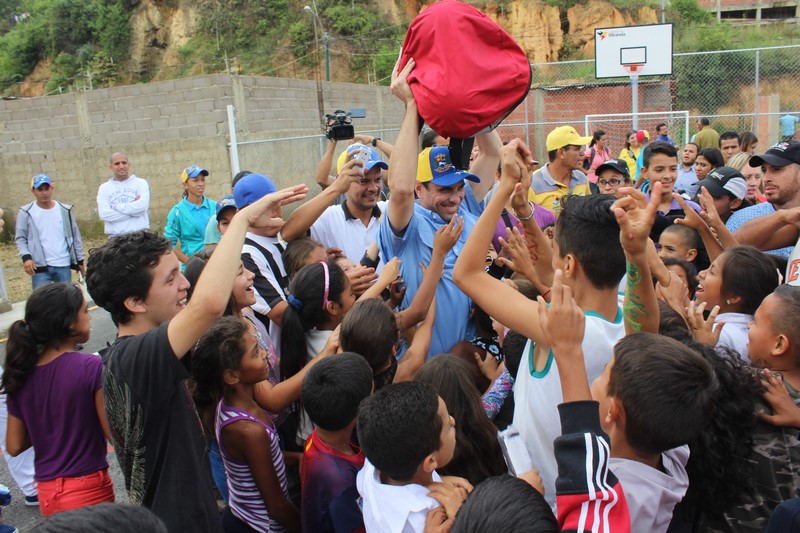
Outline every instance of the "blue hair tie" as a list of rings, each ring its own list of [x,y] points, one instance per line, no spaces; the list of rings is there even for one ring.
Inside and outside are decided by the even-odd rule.
[[[295,309],[296,311],[301,312],[303,309],[304,305],[302,301],[297,298],[293,295],[289,295],[287,299],[289,305]]]

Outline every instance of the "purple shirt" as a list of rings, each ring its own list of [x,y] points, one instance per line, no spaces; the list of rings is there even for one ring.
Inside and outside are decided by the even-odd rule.
[[[106,453],[106,443],[96,408],[95,393],[102,388],[102,359],[97,356],[73,352],[66,352],[49,363],[37,366],[16,395],[8,398],[8,412],[23,421],[35,452],[35,480],[46,481],[61,477],[79,477],[107,468]]]
[[[510,212],[504,211],[512,224],[508,226],[505,216],[501,216],[496,227],[492,240],[495,251],[499,253],[501,248],[499,237],[507,238],[506,227],[518,227],[522,234],[522,223]],[[555,215],[548,209],[538,204],[534,203],[533,217],[539,227],[544,228],[550,225],[554,225],[556,221]]]

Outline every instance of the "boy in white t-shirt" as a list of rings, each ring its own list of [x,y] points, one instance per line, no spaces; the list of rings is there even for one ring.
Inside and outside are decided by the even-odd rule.
[[[466,480],[456,477],[440,477],[435,469],[448,465],[453,456],[456,442],[455,421],[449,414],[443,401],[428,384],[414,382],[406,382],[387,386],[360,404],[357,426],[359,442],[366,459],[363,469],[357,474],[357,487],[363,501],[363,514],[366,530],[372,533],[399,533],[424,532],[427,513],[441,505],[434,496],[447,501],[440,494],[458,495],[459,505],[473,488]],[[453,519],[456,511],[451,511],[445,506],[448,518]]]
[[[628,332],[658,330],[658,309],[646,255],[647,240],[655,215],[655,204],[647,202],[643,194],[623,187],[618,200],[606,195],[565,196],[555,230],[552,253],[552,265],[537,264],[536,269],[542,284],[550,286],[554,269],[563,270],[563,284],[570,287],[578,304],[586,316],[586,325],[582,340],[587,376],[590,382],[601,374],[604,366],[612,357],[613,345]],[[523,221],[526,238],[537,242],[540,257],[544,257],[549,244],[533,221],[532,210],[523,193],[529,188],[531,158],[529,149],[518,138],[505,146],[501,156],[502,173],[500,185],[467,241],[455,266],[454,277],[457,285],[494,319],[529,338],[515,383],[515,413],[513,425],[519,430],[534,466],[539,469],[545,489],[545,498],[551,506],[555,504],[555,483],[557,471],[553,442],[560,432],[558,405],[562,400],[560,379],[545,333],[537,320],[531,320],[538,312],[537,305],[507,285],[485,273],[483,260],[504,205],[510,198],[518,219]],[[620,282],[627,268],[624,312],[619,306],[617,290]]]

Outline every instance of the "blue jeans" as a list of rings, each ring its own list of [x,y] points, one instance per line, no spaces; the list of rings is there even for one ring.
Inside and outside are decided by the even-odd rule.
[[[59,267],[47,266],[47,272],[37,273],[32,277],[32,288],[35,289],[43,285],[50,283],[71,283],[71,270],[69,266]]]

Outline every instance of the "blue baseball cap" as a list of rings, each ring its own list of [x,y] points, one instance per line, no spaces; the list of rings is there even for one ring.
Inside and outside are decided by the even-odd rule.
[[[418,159],[417,181],[422,183],[431,182],[439,186],[446,187],[452,186],[466,179],[473,182],[481,182],[478,177],[468,172],[458,170],[451,162],[449,147],[445,146],[433,146],[435,147],[426,148],[419,154]]]
[[[264,175],[252,173],[242,177],[235,185],[233,194],[237,209],[241,209],[259,200],[263,197],[277,191],[277,188],[271,179]]]
[[[236,205],[235,200],[233,195],[228,195],[219,200],[216,204],[216,217],[219,222],[219,215],[223,210],[228,208],[232,208],[236,209]]]
[[[196,165],[192,165],[185,168],[181,175],[181,181],[185,183],[188,179],[192,179],[196,178],[200,175],[208,176],[210,174],[207,170],[200,167]]]
[[[366,172],[377,166],[385,170],[388,170],[388,164],[380,159],[375,149],[366,145],[358,143],[354,143],[341,153],[337,161],[337,173],[341,172],[341,170],[345,163],[351,160],[353,155],[357,153],[360,155],[365,154],[369,157],[364,157],[364,171]]]
[[[33,177],[31,183],[31,189],[37,189],[41,186],[45,184],[52,186],[51,180],[46,174],[40,174]]]

